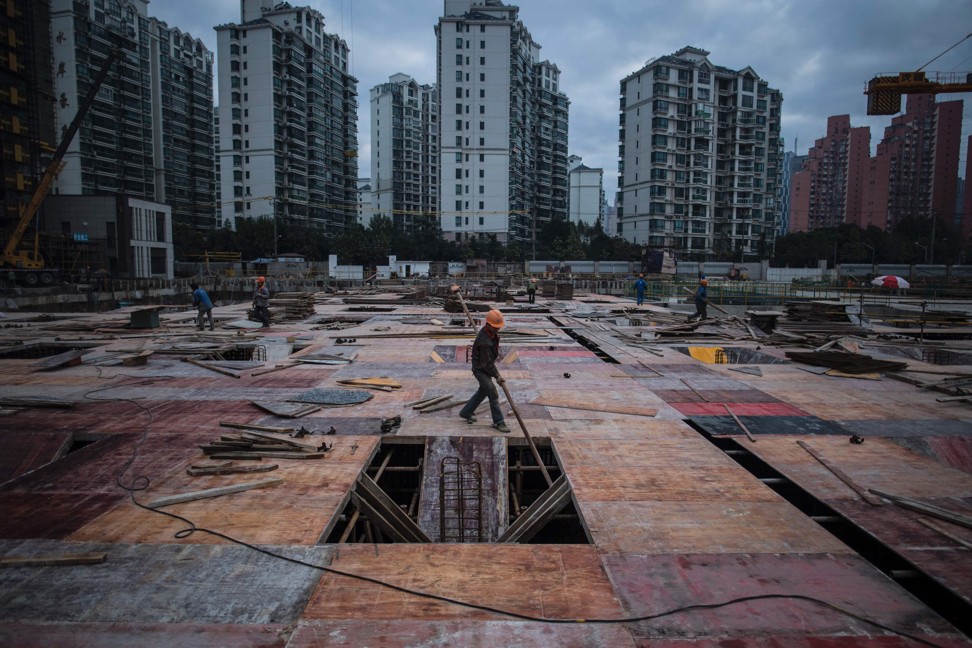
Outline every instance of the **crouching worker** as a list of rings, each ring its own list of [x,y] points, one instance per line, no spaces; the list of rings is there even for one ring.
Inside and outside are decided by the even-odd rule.
[[[490,310],[486,316],[486,322],[475,339],[472,351],[472,372],[478,383],[478,389],[460,411],[459,416],[470,424],[478,420],[472,415],[484,399],[488,397],[493,426],[500,432],[509,433],[510,429],[504,420],[494,379],[501,385],[505,382],[500,375],[495,364],[499,354],[499,331],[505,324],[503,314],[497,310]]]

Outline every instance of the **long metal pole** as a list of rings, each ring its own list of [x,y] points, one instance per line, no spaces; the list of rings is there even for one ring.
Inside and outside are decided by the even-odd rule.
[[[552,485],[552,480],[536,447],[519,412],[516,407],[509,391],[502,376],[497,372],[498,381],[516,418],[531,449],[533,455],[548,485]]]

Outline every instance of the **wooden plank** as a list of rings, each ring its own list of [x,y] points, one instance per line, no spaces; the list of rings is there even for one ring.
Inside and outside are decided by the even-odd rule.
[[[728,404],[724,404],[724,409],[728,412],[735,422],[744,432],[751,442],[756,442],[756,440],[748,428],[743,423],[739,418],[730,408]]]
[[[871,493],[890,500],[896,505],[913,510],[969,528],[972,528],[972,517],[967,516],[960,513],[908,498],[894,495],[873,489],[869,489]]]
[[[238,379],[241,377],[241,373],[211,365],[197,359],[185,357],[183,361],[209,370]]]
[[[444,363],[445,361],[441,356],[440,354],[433,350],[430,354],[430,358],[436,363]]]
[[[805,441],[799,440],[796,442],[832,473],[851,488],[867,502],[874,506],[882,506],[883,502],[854,481],[851,477],[825,459],[814,450]]]
[[[421,410],[428,407],[448,400],[453,397],[452,393],[447,395],[440,396],[420,401],[412,407],[417,410]]]
[[[174,504],[222,496],[254,489],[270,487],[282,483],[283,479],[273,478],[268,478],[257,481],[196,491],[160,498],[146,505],[150,508],[158,508]]]
[[[388,510],[380,510],[366,498],[362,497],[360,493],[354,492],[351,497],[352,502],[368,520],[376,525],[395,542],[407,543],[411,541],[405,536],[404,532],[385,516]]]
[[[590,406],[574,402],[560,400],[548,397],[542,397],[530,401],[529,404],[589,411],[608,413],[624,414],[649,417],[653,417],[657,415],[657,410],[652,408],[627,407],[618,405],[594,406]]]
[[[291,363],[277,364],[276,366],[257,370],[250,373],[250,375],[254,377],[286,369],[300,365],[302,363],[296,362]]]
[[[292,433],[294,428],[286,427],[264,426],[260,425],[224,421],[220,421],[220,426],[224,427],[248,430],[252,430],[275,433]]]
[[[236,460],[260,460],[264,458],[277,459],[291,459],[302,460],[321,459],[325,457],[325,453],[321,452],[314,453],[304,452],[279,452],[271,451],[249,452],[236,452],[229,451],[209,454],[208,456],[213,459]]]
[[[963,539],[942,528],[936,524],[924,518],[918,518],[918,522],[927,527],[937,532],[947,538],[968,549],[972,549],[972,542],[969,542]]]
[[[497,540],[497,542],[527,542],[540,531],[547,522],[565,507],[570,498],[570,487],[564,473],[558,479],[517,518]]]
[[[187,474],[191,476],[201,476],[267,472],[278,469],[278,464],[260,465],[250,465],[250,466],[234,464],[230,461],[229,465],[199,466],[193,466],[187,469]]]
[[[43,358],[31,364],[29,367],[42,370],[48,370],[77,365],[81,363],[82,356],[93,351],[90,349],[73,349],[56,355]]]
[[[369,477],[365,474],[359,474],[356,484],[356,493],[373,507],[382,513],[382,517],[390,523],[405,537],[407,542],[433,542],[412,519],[402,511],[396,503]]]
[[[252,431],[252,432],[243,432],[242,437],[247,440],[259,439],[260,440],[270,440],[279,443],[298,448],[304,451],[315,452],[320,451],[324,443],[309,443],[285,436],[281,436],[267,433]]]
[[[107,552],[91,552],[86,553],[33,556],[10,556],[0,557],[0,567],[32,567],[65,566],[100,564],[106,561]]]
[[[422,413],[426,413],[449,409],[465,404],[465,401],[455,400],[456,401],[440,402],[423,408],[419,410]]]

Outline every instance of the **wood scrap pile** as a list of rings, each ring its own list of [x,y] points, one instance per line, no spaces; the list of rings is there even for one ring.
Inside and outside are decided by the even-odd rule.
[[[220,438],[199,446],[210,459],[233,460],[259,460],[263,458],[308,460],[309,459],[321,459],[331,446],[323,442],[312,442],[298,440],[285,435],[249,429],[236,433],[222,434]],[[227,427],[235,427],[234,424],[220,423]]]
[[[790,302],[786,304],[787,317],[778,321],[774,332],[779,331],[782,337],[801,336],[818,339],[822,337],[854,335],[866,335],[867,331],[861,327],[859,319],[848,310],[858,311],[858,307],[834,301],[818,301]]]
[[[272,320],[277,321],[299,321],[315,315],[315,298],[313,293],[287,292],[273,294],[271,301]]]
[[[814,351],[810,352],[788,351],[784,354],[790,359],[798,362],[814,366],[828,367],[846,374],[858,375],[876,372],[882,372],[903,370],[907,367],[907,363],[876,359],[864,354],[851,353],[839,351]]]

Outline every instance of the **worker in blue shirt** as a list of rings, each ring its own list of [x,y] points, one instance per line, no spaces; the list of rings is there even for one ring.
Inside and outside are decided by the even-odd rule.
[[[695,294],[694,298],[696,309],[696,313],[688,317],[689,321],[697,318],[702,320],[707,318],[707,290],[708,280],[704,278],[699,280],[699,285]]]
[[[197,309],[198,313],[197,318],[197,328],[203,331],[205,318],[208,318],[209,330],[214,330],[214,324],[212,312],[213,304],[206,290],[202,288],[196,283],[192,283],[190,286],[193,291],[192,296],[193,304]]]
[[[640,274],[638,279],[635,283],[636,301],[636,305],[642,305],[644,300],[644,294],[647,284],[644,278],[644,274]]]

